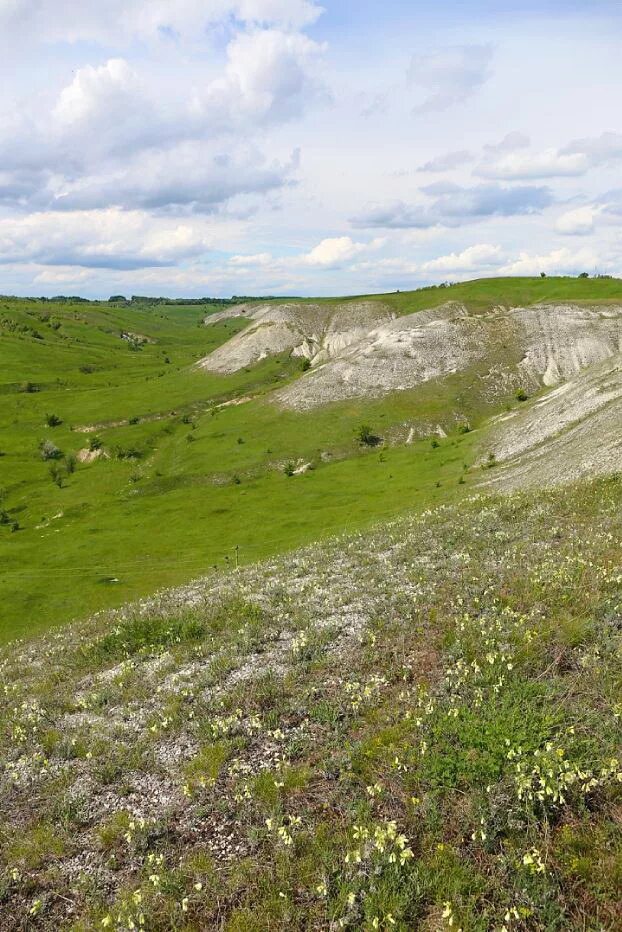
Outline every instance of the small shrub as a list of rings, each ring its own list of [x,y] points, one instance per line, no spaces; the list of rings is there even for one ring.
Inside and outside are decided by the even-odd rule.
[[[72,474],[75,472],[77,463],[76,456],[73,454],[69,454],[65,460],[66,470],[68,474]]]
[[[375,435],[371,426],[367,424],[361,424],[357,430],[356,435],[359,442],[363,445],[374,446],[380,443],[380,438],[376,435]]]
[[[292,477],[295,472],[295,466],[292,461],[288,461],[285,465],[283,469],[284,474],[288,477]]]
[[[308,371],[311,367],[311,362],[308,358],[304,357],[302,358],[300,367],[302,372],[304,372]]]
[[[128,420],[129,425],[135,425],[139,423],[140,419],[138,416],[133,416]]]
[[[466,434],[470,433],[472,429],[470,424],[468,422],[464,422],[459,425],[459,426],[458,430],[460,434]]]
[[[53,413],[45,414],[45,422],[48,427],[53,428],[62,424],[62,419],[57,415]]]
[[[517,401],[522,402],[528,400],[528,395],[524,388],[520,388],[515,392],[515,397]]]
[[[439,439],[433,438],[431,441],[431,445],[432,449],[436,449],[439,448],[440,444],[438,440]]]
[[[39,449],[41,457],[44,461],[61,459],[63,455],[62,451],[50,440],[40,442]]]
[[[49,469],[49,474],[52,480],[59,488],[63,488],[63,479],[64,477],[62,469],[54,462]]]
[[[29,381],[25,381],[20,387],[20,392],[25,393],[35,393],[39,391],[39,387],[36,384]]]
[[[104,442],[96,434],[89,439],[88,447],[89,451],[94,452],[102,448]]]

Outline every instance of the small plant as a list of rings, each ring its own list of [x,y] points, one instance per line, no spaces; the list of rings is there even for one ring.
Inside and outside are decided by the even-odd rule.
[[[88,448],[90,452],[94,452],[100,450],[103,445],[103,441],[96,434],[89,439]]]
[[[521,387],[516,391],[515,396],[516,400],[520,402],[524,402],[524,401],[528,400],[528,395],[524,388]]]
[[[284,474],[288,477],[292,477],[295,472],[295,467],[293,461],[288,461],[285,465],[283,469]]]
[[[128,420],[129,425],[135,425],[139,423],[140,419],[138,416],[133,416]]]
[[[431,445],[432,449],[436,449],[439,448],[440,444],[437,438],[433,438],[431,441]]]
[[[54,463],[49,467],[49,474],[52,480],[57,486],[59,488],[63,488],[64,473],[58,464]]]
[[[493,468],[498,465],[495,453],[491,451],[488,455],[485,467],[489,469]]]
[[[235,485],[239,485],[241,484],[241,480],[238,474],[234,474],[232,478],[232,480]]]
[[[65,460],[66,470],[68,474],[72,474],[76,471],[77,460],[75,454],[69,454]]]
[[[311,362],[307,357],[303,357],[300,367],[302,372],[305,372],[311,369]]]
[[[62,420],[57,414],[51,413],[45,415],[45,422],[48,427],[53,428],[58,426],[62,424]]]
[[[44,461],[61,459],[63,455],[62,451],[50,440],[44,440],[39,445],[39,449],[41,457]]]
[[[39,387],[34,383],[29,381],[25,381],[20,387],[20,392],[25,393],[35,393],[39,391]]]
[[[459,426],[458,430],[460,434],[466,434],[470,433],[472,429],[470,424],[468,423],[470,422],[464,422],[459,425]]]
[[[380,442],[380,438],[375,434],[371,426],[367,424],[361,424],[357,430],[356,437],[360,444],[370,446],[375,446]]]
[[[244,444],[245,442],[243,438],[242,437],[238,437],[237,440],[237,444],[240,445]]]

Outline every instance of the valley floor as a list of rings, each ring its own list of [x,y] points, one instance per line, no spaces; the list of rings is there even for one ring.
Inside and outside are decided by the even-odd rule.
[[[622,882],[622,481],[617,476],[546,493],[524,492],[502,497],[478,495],[227,574],[217,574],[135,605],[2,650],[0,657],[0,844],[0,928],[5,929],[463,929],[621,929]]]

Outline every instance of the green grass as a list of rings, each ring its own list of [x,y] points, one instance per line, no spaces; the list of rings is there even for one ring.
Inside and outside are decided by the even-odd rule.
[[[26,635],[189,579],[213,566],[232,566],[236,551],[243,564],[348,528],[363,527],[381,519],[461,496],[472,483],[467,471],[481,440],[478,431],[461,437],[456,431],[460,418],[477,427],[515,397],[488,400],[475,371],[378,400],[341,403],[301,414],[280,410],[268,400],[271,390],[301,376],[300,362],[281,355],[225,378],[195,369],[194,363],[246,324],[235,320],[202,327],[205,309],[194,306],[116,307],[103,304],[56,304],[0,298],[0,398],[0,490],[0,521],[0,641]],[[548,279],[488,280],[381,297],[402,314],[450,300],[464,301],[477,311],[498,303],[518,304],[542,300],[607,301],[622,298],[619,280]],[[64,459],[57,461],[57,483],[38,451],[41,441],[51,440],[66,457],[77,456],[95,435],[101,439],[105,456],[66,475]],[[410,424],[429,434],[440,424],[450,435],[433,451],[428,438],[404,446]],[[386,449],[367,449],[356,441],[356,431],[364,422],[386,441]],[[287,463],[311,463],[314,468],[302,476],[285,477],[283,467]],[[148,339],[132,350],[122,331]],[[253,399],[241,405],[217,408],[218,404],[243,396]],[[56,415],[63,423],[47,427],[47,415]],[[22,391],[28,381],[37,391]]]

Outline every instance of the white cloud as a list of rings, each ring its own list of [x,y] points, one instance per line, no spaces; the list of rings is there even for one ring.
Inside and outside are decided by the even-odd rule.
[[[227,47],[227,60],[222,76],[209,82],[204,89],[190,88],[177,108],[147,87],[126,60],[115,58],[98,67],[88,66],[78,69],[72,82],[60,92],[52,111],[39,117],[17,117],[8,123],[0,147],[0,160],[5,173],[0,179],[0,202],[38,209],[89,209],[111,206],[213,210],[240,194],[263,194],[288,183],[299,162],[295,153],[285,162],[269,161],[250,141],[271,124],[276,125],[302,115],[306,107],[323,93],[318,71],[324,47],[300,34],[270,29],[235,35]]]
[[[543,254],[533,255],[526,252],[521,252],[518,259],[503,266],[499,271],[504,275],[525,275],[530,276],[537,275],[543,272],[547,274],[576,274],[584,271],[591,272],[597,269],[606,270],[610,267],[611,262],[587,248],[574,251],[568,248],[562,247]]]
[[[418,171],[423,172],[445,172],[462,166],[472,161],[474,156],[467,150],[457,150],[440,155],[433,158],[421,165]]]
[[[308,265],[326,268],[333,268],[338,267],[364,252],[380,248],[384,243],[384,239],[376,239],[369,243],[356,242],[347,236],[333,238],[327,238],[322,241],[307,254],[303,258]]]
[[[622,159],[622,134],[613,132],[604,132],[599,137],[579,139],[572,141],[561,150],[563,154],[582,155],[588,159],[592,165],[606,164]]]
[[[104,3],[97,0],[87,0],[59,2],[55,0],[3,0],[0,4],[0,35],[7,44],[15,39],[45,42],[73,42],[86,41],[117,45],[129,43],[134,40],[163,41],[180,40],[195,41],[202,37],[208,28],[227,23],[232,17],[248,25],[265,25],[291,29],[302,28],[315,22],[323,9],[311,0],[189,0],[108,0]]]
[[[432,272],[444,273],[461,272],[476,272],[501,265],[504,260],[502,249],[498,245],[484,244],[478,244],[469,247],[458,253],[452,253],[423,263],[422,270],[427,273]]]
[[[562,234],[571,235],[583,235],[593,232],[596,217],[602,212],[603,208],[598,206],[591,205],[587,205],[564,213],[557,218],[555,225],[555,229]]]
[[[589,162],[585,155],[580,153],[563,155],[554,149],[549,149],[537,154],[517,154],[513,153],[505,156],[496,162],[484,163],[477,168],[476,173],[482,177],[501,180],[521,180],[570,176],[578,176],[583,174],[589,169]]]
[[[27,216],[0,219],[0,264],[35,262],[55,266],[75,266],[112,269],[133,269],[171,265],[204,254],[215,245],[215,232],[202,223],[191,223],[174,220],[156,220],[147,213],[108,209],[95,211],[67,213],[60,216],[53,212],[34,213]]]
[[[234,255],[229,258],[228,263],[233,266],[238,267],[252,268],[257,267],[264,267],[270,265],[273,261],[272,254],[268,252],[251,255]]]
[[[488,144],[484,146],[484,150],[491,154],[496,155],[514,151],[518,149],[530,147],[531,142],[530,138],[526,135],[518,131],[512,131],[504,136],[497,144]]]
[[[487,45],[467,45],[444,48],[427,55],[417,56],[412,59],[408,75],[409,81],[415,86],[422,89],[426,95],[423,101],[415,106],[415,111],[421,113],[446,109],[451,106],[465,101],[479,90],[491,75],[490,67],[493,55],[493,49]]]
[[[227,50],[227,63],[223,76],[211,83],[203,93],[197,93],[193,109],[204,122],[209,131],[229,131],[235,126],[246,128],[250,125],[285,121],[300,116],[309,103],[322,94],[322,86],[317,77],[321,56],[326,48],[301,33],[288,33],[272,29],[240,34],[233,39]]]

